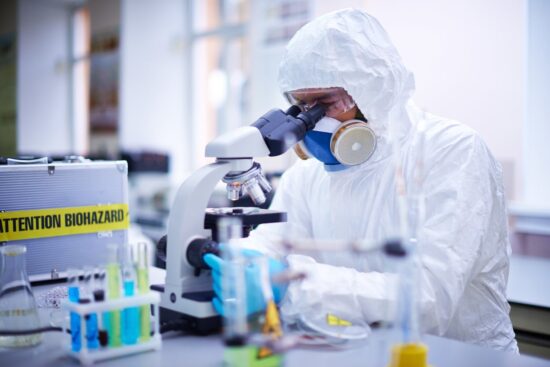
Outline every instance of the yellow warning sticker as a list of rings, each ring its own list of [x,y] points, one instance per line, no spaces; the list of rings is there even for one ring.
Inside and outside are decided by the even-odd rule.
[[[328,325],[333,326],[350,326],[353,324],[352,323],[346,320],[340,318],[334,315],[329,313],[327,316],[326,321]]]
[[[49,237],[91,233],[127,229],[129,225],[128,204],[109,204],[105,205],[27,210],[6,212],[0,212],[0,242]]]

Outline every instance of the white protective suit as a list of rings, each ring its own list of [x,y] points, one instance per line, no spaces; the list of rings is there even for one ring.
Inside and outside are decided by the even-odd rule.
[[[288,223],[263,225],[253,232],[247,241],[273,255],[285,255],[272,239],[290,234],[304,238],[382,240],[396,233],[398,211],[388,125],[393,124],[393,133],[399,141],[405,184],[412,182],[418,150],[413,136],[423,127],[425,143],[424,166],[425,220],[418,235],[421,269],[419,277],[419,302],[421,327],[426,332],[502,350],[517,352],[517,346],[509,315],[509,305],[505,297],[510,253],[505,203],[500,167],[476,132],[460,123],[421,112],[409,101],[414,89],[414,77],[403,65],[399,55],[378,21],[362,11],[347,9],[322,16],[305,25],[289,42],[279,70],[280,89],[284,92],[307,88],[342,87],[351,95],[377,135],[377,149],[366,163],[335,172],[327,172],[322,163],[314,159],[299,161],[284,173],[270,208],[288,212]],[[381,272],[361,272],[352,256],[317,253],[312,255],[292,254],[286,257],[290,266],[309,274],[305,280],[290,285],[281,306],[284,321],[291,323],[305,310],[337,310],[342,315],[362,315],[368,323],[381,320],[387,305],[384,297],[389,275]]]

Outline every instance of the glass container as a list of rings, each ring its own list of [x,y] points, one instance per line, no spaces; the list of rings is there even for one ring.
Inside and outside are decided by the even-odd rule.
[[[2,256],[2,263],[0,279],[0,329],[18,331],[35,329],[40,327],[40,321],[34,297],[26,270],[26,266],[25,255],[27,250],[24,245],[9,245],[0,248],[0,253]],[[21,347],[30,346],[38,344],[42,341],[42,333],[35,333],[33,334],[7,336],[0,336],[0,347]]]

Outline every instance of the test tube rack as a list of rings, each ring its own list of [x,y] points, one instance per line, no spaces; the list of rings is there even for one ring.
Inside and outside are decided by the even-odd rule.
[[[149,340],[130,345],[123,345],[115,347],[101,347],[97,349],[88,349],[84,332],[81,332],[81,348],[78,352],[71,350],[71,336],[68,332],[68,322],[64,323],[64,331],[67,336],[64,340],[64,347],[69,355],[79,360],[82,365],[90,365],[96,362],[109,359],[149,351],[157,351],[161,349],[162,345],[162,341],[159,329],[159,311],[160,295],[156,292],[149,292],[144,294],[140,294],[130,297],[126,297],[85,304],[80,304],[68,301],[62,302],[62,309],[66,311],[68,316],[72,311],[80,316],[82,321],[86,315],[126,309],[130,307],[153,306],[153,325],[151,329],[153,332]],[[81,330],[85,330],[83,320]]]

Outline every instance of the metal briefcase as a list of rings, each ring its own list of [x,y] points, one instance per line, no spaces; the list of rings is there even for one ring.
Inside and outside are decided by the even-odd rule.
[[[109,243],[123,243],[127,241],[127,230],[129,223],[127,177],[127,161],[87,161],[75,163],[57,162],[45,164],[0,165],[0,245],[13,244],[23,244],[27,246],[27,272],[33,281],[56,278],[69,267],[96,266],[106,262],[106,248]]]

